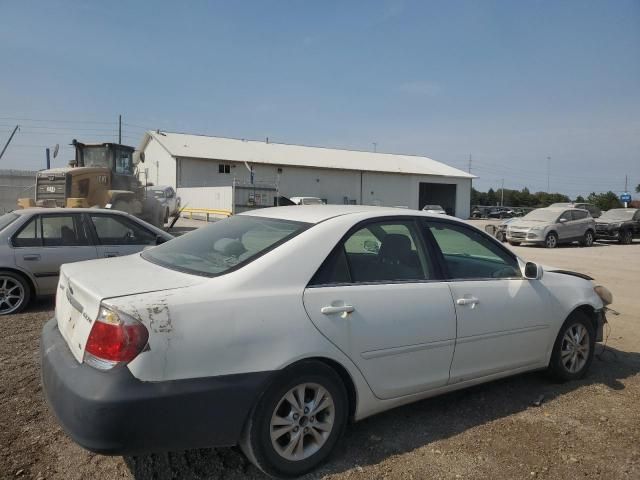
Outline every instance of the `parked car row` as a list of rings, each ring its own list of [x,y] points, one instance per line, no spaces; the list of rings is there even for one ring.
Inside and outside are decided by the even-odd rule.
[[[348,423],[417,400],[531,370],[544,369],[561,381],[583,378],[592,363],[596,341],[601,341],[606,308],[613,300],[610,292],[583,274],[548,269],[526,261],[482,231],[450,216],[400,209],[359,206],[314,205],[257,209],[216,222],[128,257],[64,264],[57,288],[55,317],[45,325],[40,343],[43,389],[49,404],[67,433],[80,445],[98,453],[134,455],[155,451],[237,445],[259,469],[271,475],[289,477],[305,474],[323,462],[336,447]],[[7,219],[2,234],[23,257],[15,240],[26,239],[42,252],[52,235],[44,233],[49,217],[40,210]],[[100,210],[73,210],[74,219],[53,222],[57,249],[67,237],[61,225],[88,235],[88,247],[107,253],[97,220],[108,221]],[[508,226],[510,238],[544,238],[551,223],[568,229],[578,209],[548,209],[527,220],[528,228]],[[121,214],[112,219],[127,222],[127,228],[105,236],[115,242],[142,234],[152,245],[156,231]],[[577,229],[565,238],[577,238],[585,232]]]
[[[534,210],[521,218],[510,218],[497,225],[486,225],[485,230],[501,241],[507,241],[513,245],[519,245],[523,243],[541,245],[554,249],[557,245],[577,242],[583,246],[591,246],[595,240],[616,240],[624,244],[630,244],[634,238],[640,238],[640,210],[631,208],[612,209],[604,213],[599,212],[601,216],[595,221],[586,209],[563,206],[553,206]]]

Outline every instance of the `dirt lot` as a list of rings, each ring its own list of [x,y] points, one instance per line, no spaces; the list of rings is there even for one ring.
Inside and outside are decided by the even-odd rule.
[[[528,374],[428,400],[382,414],[351,426],[340,447],[329,463],[311,477],[328,479],[363,478],[419,479],[426,478],[556,479],[579,478],[640,478],[640,300],[637,296],[640,267],[640,242],[629,246],[609,245],[590,248],[564,247],[551,251],[540,248],[516,247],[517,253],[528,259],[589,274],[612,290],[620,316],[612,317],[607,349],[594,362],[591,373],[583,381],[560,385],[551,383],[540,373]],[[86,479],[206,479],[265,478],[235,449],[208,449],[131,458],[99,456],[84,451],[69,440],[46,407],[39,381],[38,344],[41,326],[52,314],[52,301],[42,301],[25,313],[0,320],[0,449],[0,478]],[[531,404],[543,394],[545,399],[540,407]]]

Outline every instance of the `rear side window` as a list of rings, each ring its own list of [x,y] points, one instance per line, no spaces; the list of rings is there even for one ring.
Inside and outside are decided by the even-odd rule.
[[[589,212],[585,211],[576,210],[572,212],[573,218],[575,220],[580,220],[585,219],[589,217]]]
[[[389,221],[372,223],[352,233],[338,245],[321,266],[311,281],[310,285],[325,285],[351,283],[407,282],[425,280],[432,278],[432,267],[420,244],[418,230],[413,221]]]
[[[79,215],[46,215],[42,216],[37,216],[30,220],[27,224],[12,240],[14,247],[31,247],[38,246],[51,247],[74,246],[80,246],[89,244],[81,219]]]
[[[222,220],[196,230],[150,250],[143,252],[142,257],[147,260],[169,268],[205,276],[217,276],[244,265],[271,249],[291,239],[310,226],[306,223],[244,215],[239,215]]]

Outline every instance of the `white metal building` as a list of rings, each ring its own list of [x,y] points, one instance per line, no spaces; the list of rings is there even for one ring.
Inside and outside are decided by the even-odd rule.
[[[464,218],[469,216],[472,175],[426,157],[334,149],[175,133],[148,131],[138,148],[145,152],[145,167],[149,181],[159,185],[171,185],[177,190],[183,204],[188,203],[192,207],[235,211],[233,185],[269,185],[279,194],[287,197],[300,196],[312,196],[321,198],[332,204],[359,204],[408,207],[416,210],[427,204],[440,204],[451,214]],[[251,201],[257,206],[273,206],[273,197],[256,195]]]

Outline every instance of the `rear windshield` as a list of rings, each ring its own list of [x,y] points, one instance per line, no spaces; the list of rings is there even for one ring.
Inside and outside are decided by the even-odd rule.
[[[8,213],[1,216],[0,217],[0,232],[4,229],[19,217],[17,215],[13,213]]]
[[[248,216],[235,216],[203,227],[142,253],[142,258],[165,267],[194,274],[213,277],[243,266],[273,248],[292,238],[310,226],[310,224],[269,218]]]

